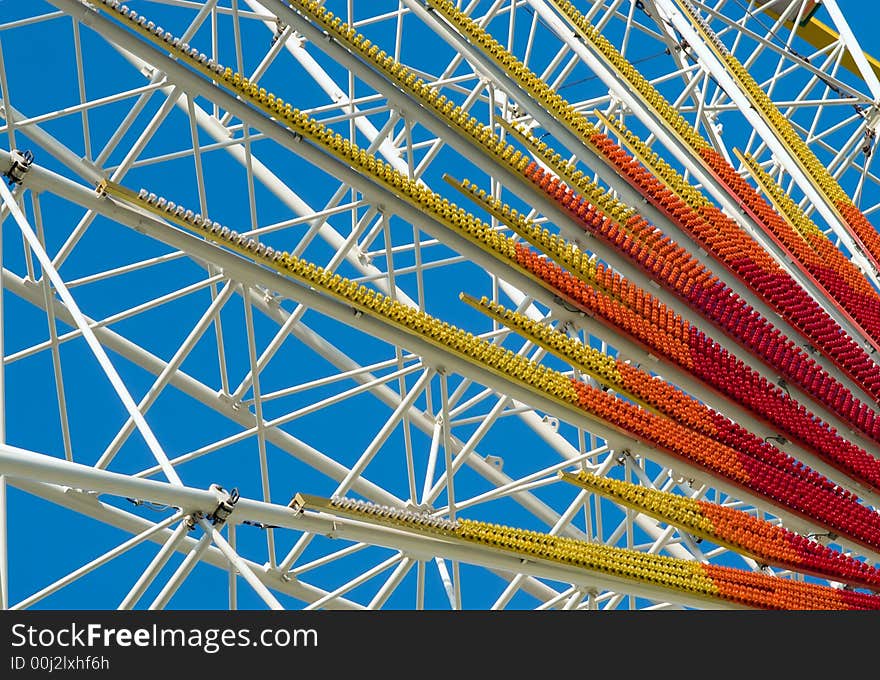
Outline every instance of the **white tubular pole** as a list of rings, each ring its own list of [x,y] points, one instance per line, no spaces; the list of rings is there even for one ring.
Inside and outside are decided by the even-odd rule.
[[[424,610],[424,601],[426,573],[426,562],[423,560],[419,560],[417,567],[417,578],[416,595],[415,610]]]
[[[177,527],[147,567],[118,607],[119,610],[130,610],[136,605],[140,598],[176,550],[178,545],[190,528],[185,518]]]
[[[8,514],[6,477],[0,474],[0,611],[9,608],[8,591],[8,537],[7,530]],[[5,320],[3,302],[4,283],[2,278],[4,269],[3,264],[2,230],[0,230],[0,444],[6,444],[5,377],[5,347],[4,343],[5,329]],[[1,178],[0,183],[4,183]]]
[[[8,482],[22,491],[42,500],[101,523],[106,526],[118,529],[129,534],[136,534],[149,530],[153,525],[142,517],[94,499],[93,495],[70,490],[66,487],[42,482],[15,479]],[[326,594],[326,591],[302,580],[282,581],[269,574],[259,574],[263,580],[285,594],[302,601],[309,602]],[[230,569],[229,562],[220,550],[212,545],[204,553],[202,562],[225,573]],[[339,597],[330,606],[336,609],[348,609],[365,610],[364,606]],[[172,533],[170,529],[166,528],[148,538],[160,547]],[[197,543],[196,539],[188,536],[178,545],[178,552],[183,556]]]
[[[238,605],[237,573],[232,564],[229,564],[227,577],[228,581],[228,608],[231,610],[238,610]],[[236,524],[231,522],[228,526],[228,541],[233,549],[237,551],[236,534]]]
[[[430,447],[421,500],[422,504],[426,502],[430,496],[434,478],[440,441],[443,429],[443,425],[440,418],[436,418]]]
[[[252,570],[229,544],[216,528],[203,518],[197,522],[210,537],[214,543],[266,604],[273,610],[283,610],[284,608],[271,592],[256,576]]]
[[[402,395],[400,403],[354,465],[336,489],[335,495],[346,495],[354,481],[364,470],[385,442],[388,437],[428,384],[435,373],[433,368],[426,369],[406,395]]]
[[[212,543],[212,536],[206,532],[199,541],[191,549],[174,573],[160,592],[155,598],[148,608],[150,610],[159,610],[164,608],[199,561],[202,555]]]
[[[434,560],[437,566],[440,577],[451,608],[453,610],[457,610],[457,599],[455,586],[447,568],[445,559],[438,556]]]
[[[288,571],[296,560],[298,559],[309,545],[315,536],[310,533],[303,533],[279,565],[279,569],[284,572]]]
[[[520,573],[515,576],[508,584],[496,600],[490,609],[494,611],[503,610],[509,603],[520,588],[522,583],[525,578],[525,574]]]
[[[581,590],[575,589],[574,593],[571,596],[561,610],[567,611],[574,610],[579,604],[583,598],[583,594]]]
[[[823,0],[822,4],[831,16],[832,20],[857,67],[862,78],[869,89],[875,102],[880,101],[880,83],[874,71],[869,64],[863,50],[855,36],[836,0]]]
[[[5,345],[4,341],[5,333],[5,320],[3,300],[4,288],[3,276],[5,269],[3,265],[3,239],[0,237],[0,444],[6,444],[6,421],[5,398]],[[11,212],[14,204],[17,207],[11,193],[7,190],[4,194],[3,202],[8,204],[7,207]],[[0,213],[0,227],[5,218]],[[5,184],[4,180],[0,178],[0,184]],[[2,231],[0,231],[0,236],[2,236]],[[9,199],[5,198],[8,194]]]
[[[100,365],[113,387],[169,481],[173,484],[182,485],[181,481],[149,426],[132,398],[125,385],[65,284],[52,262],[5,183],[0,181],[0,196],[9,208],[20,229],[40,263],[44,272],[50,279]]]
[[[125,541],[121,544],[72,572],[21,601],[10,608],[14,610],[22,610],[26,609],[73,582],[112,560],[145,541],[150,539],[153,535],[163,530],[175,522],[181,519],[182,513],[178,512]]]
[[[32,479],[66,486],[70,488],[81,489],[123,497],[133,498],[181,508],[189,512],[197,510],[213,511],[225,497],[213,491],[180,487],[159,481],[136,478],[124,474],[97,469],[93,467],[8,445],[0,445],[0,472],[10,478]]]
[[[5,475],[0,475],[0,611],[9,608],[8,593],[8,565],[7,542],[7,523],[8,519],[7,506],[7,484]],[[2,334],[2,324],[0,324],[0,334]]]
[[[373,610],[380,609],[388,599],[393,592],[415,563],[415,559],[407,557],[401,562],[369,603],[368,609]]]
[[[166,366],[137,406],[139,412],[145,414],[159,396],[161,392],[169,382],[173,374],[180,366],[193,348],[214,321],[214,316],[232,295],[233,289],[232,284],[228,282],[212,302],[180,346]],[[108,446],[96,464],[100,468],[106,468],[123,444],[136,425],[130,417]]]
[[[346,593],[371,579],[399,562],[403,559],[401,554],[397,554],[377,565],[323,597],[311,603],[304,608],[306,610],[318,610],[326,604],[330,602],[337,597]]]
[[[575,587],[571,587],[560,593],[552,598],[544,602],[535,609],[539,611],[549,610],[555,608],[559,608],[560,603],[572,595],[575,591]]]

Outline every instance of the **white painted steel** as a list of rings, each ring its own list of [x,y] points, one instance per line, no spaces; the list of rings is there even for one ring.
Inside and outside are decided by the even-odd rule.
[[[0,607],[52,606],[53,596],[90,574],[119,569],[117,558],[147,541],[158,545],[137,572],[120,575],[131,588],[123,600],[95,606],[167,608],[179,591],[198,592],[202,565],[228,570],[229,607],[251,597],[264,607],[353,608],[409,607],[579,609],[707,607],[706,601],[550,563],[525,561],[479,546],[465,546],[317,512],[295,513],[285,505],[295,492],[356,495],[381,504],[520,525],[579,539],[756,570],[756,561],[697,543],[686,533],[557,481],[555,471],[584,469],[747,509],[809,535],[825,531],[633,439],[420,340],[121,203],[96,196],[94,186],[108,176],[136,190],[137,183],[217,219],[547,364],[554,361],[501,327],[463,312],[454,296],[459,290],[492,298],[654,371],[760,436],[776,442],[780,433],[678,368],[659,362],[627,337],[566,308],[533,281],[506,267],[379,185],[285,129],[80,0],[49,0],[60,12],[7,20],[0,8],[0,171],[8,170],[11,149],[32,149],[37,159],[20,186],[0,186],[5,241],[0,255],[0,482]],[[259,81],[409,176],[469,209],[473,207],[441,181],[443,172],[469,179],[585,245],[652,293],[650,277],[577,231],[561,210],[437,115],[278,0],[171,2],[157,0],[136,6],[193,45]],[[824,3],[843,45],[805,61],[797,33],[735,2],[699,8],[783,111],[809,112],[808,141],[872,220],[880,207],[879,179],[860,152],[863,134],[877,126],[880,85],[837,1]],[[767,166],[772,151],[776,172],[835,243],[852,250],[852,241],[670,0],[614,1],[576,4],[724,152],[745,147]],[[712,259],[642,199],[502,70],[418,0],[357,3],[329,0],[328,7],[371,37],[483,122],[520,120],[548,134],[557,147],[675,238],[702,264]],[[643,104],[578,38],[546,0],[474,0],[464,9],[586,114],[596,108],[649,131],[652,142],[743,224],[821,305],[828,297],[795,269]],[[130,536],[62,574],[42,564],[38,587],[22,590],[18,574],[31,567],[10,521],[23,496],[103,529],[122,529]],[[39,64],[9,52],[21,32],[64,21],[70,31],[70,98],[37,97],[22,84]],[[22,375],[50,390],[35,413],[59,439],[50,456],[39,454],[37,426],[23,431],[6,419],[23,394]],[[880,496],[847,478],[791,441],[779,447],[876,505]],[[790,385],[791,394],[853,442],[876,454],[878,446]],[[226,495],[210,484],[246,486],[226,526],[207,520]],[[780,377],[714,328],[710,335],[773,383]],[[724,272],[721,279],[785,331],[792,330],[746,287]],[[10,333],[25,308],[43,320],[26,339]],[[69,359],[78,348],[91,350],[100,370],[88,376]],[[81,428],[100,429],[106,417],[111,431],[95,450],[82,444]],[[99,378],[112,386],[115,403],[86,392]],[[876,563],[880,556],[841,540],[834,544]],[[841,72],[843,46],[854,56],[857,74]],[[696,324],[701,318],[676,299],[668,305]],[[146,252],[117,252],[108,233]],[[859,341],[857,330],[828,305],[829,313]],[[94,262],[98,242],[108,245],[106,261]],[[876,284],[875,274],[858,254],[852,257]],[[63,524],[37,528],[48,540]],[[785,16],[802,17],[798,1]],[[183,421],[190,437],[177,444]],[[145,444],[146,463],[132,451]],[[841,380],[865,399],[860,385]],[[134,501],[131,513],[115,505]]]

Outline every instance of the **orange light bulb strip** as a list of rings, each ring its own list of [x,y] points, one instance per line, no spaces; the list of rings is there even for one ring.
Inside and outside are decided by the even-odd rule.
[[[119,199],[153,213],[304,284],[318,292],[341,301],[405,333],[418,337],[476,366],[489,371],[557,403],[563,412],[571,411],[605,423],[609,427],[753,493],[778,506],[873,549],[880,548],[880,515],[861,504],[856,496],[766,443],[756,444],[745,430],[731,423],[726,434],[717,438],[709,437],[667,418],[561,373],[354,282],[286,252],[271,249],[260,242],[144,190],[137,193],[105,179],[98,188],[98,194]],[[741,440],[736,449],[718,440]]]
[[[582,471],[576,474],[560,472],[561,478],[580,487],[600,494],[697,536],[729,548],[740,554],[752,557],[761,563],[876,591],[880,590],[880,570],[870,565],[764,519],[760,519],[747,512],[703,500],[697,500]]]

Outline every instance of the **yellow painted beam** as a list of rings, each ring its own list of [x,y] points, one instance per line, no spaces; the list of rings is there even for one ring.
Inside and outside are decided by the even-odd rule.
[[[824,49],[841,38],[838,33],[830,27],[811,15],[807,20],[801,22],[797,29],[797,35],[817,50]],[[841,59],[841,66],[855,75],[860,75],[856,63],[847,48]],[[880,62],[866,52],[865,56],[874,73],[880,78]],[[769,8],[764,12],[776,21],[781,15],[777,12]],[[783,24],[790,30],[793,30],[794,22],[788,21]]]

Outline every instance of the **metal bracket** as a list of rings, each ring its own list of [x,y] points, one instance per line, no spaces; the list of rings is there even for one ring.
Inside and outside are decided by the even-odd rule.
[[[16,149],[10,152],[10,159],[12,164],[9,170],[2,175],[7,179],[8,186],[20,185],[33,162],[34,156],[30,150],[21,151]]]
[[[504,463],[503,458],[496,456],[490,455],[485,456],[485,461],[491,465],[500,472],[503,468]]]
[[[558,432],[559,424],[559,419],[552,416],[546,415],[542,417],[542,422],[548,426],[551,431],[555,433]]]
[[[211,484],[210,489],[214,491],[225,495],[213,512],[213,513],[206,518],[215,526],[222,526],[233,512],[234,508],[240,497],[238,489],[234,487],[230,492],[226,492],[219,484]]]
[[[806,538],[810,540],[814,541],[823,545],[835,541],[838,537],[838,535],[832,532],[826,532],[822,533],[816,532],[806,533]]]
[[[195,512],[186,516],[183,521],[186,527],[188,532],[194,531],[196,527],[199,520],[203,517],[203,513],[199,512]]]

